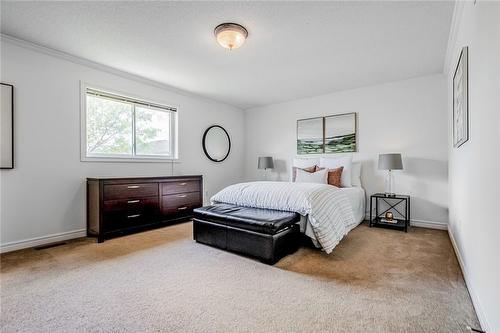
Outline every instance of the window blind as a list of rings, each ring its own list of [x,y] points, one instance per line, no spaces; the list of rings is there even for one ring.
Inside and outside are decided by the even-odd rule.
[[[102,98],[110,99],[111,100],[134,104],[137,105],[164,110],[166,111],[177,112],[176,108],[163,105],[144,101],[128,97],[118,95],[97,90],[90,88],[86,88],[86,94]]]

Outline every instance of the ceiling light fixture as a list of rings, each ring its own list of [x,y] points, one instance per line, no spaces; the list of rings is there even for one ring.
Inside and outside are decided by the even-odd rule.
[[[227,48],[231,50],[241,47],[245,41],[248,35],[248,31],[242,26],[238,24],[234,23],[224,23],[217,26],[214,31],[217,41],[222,47]]]

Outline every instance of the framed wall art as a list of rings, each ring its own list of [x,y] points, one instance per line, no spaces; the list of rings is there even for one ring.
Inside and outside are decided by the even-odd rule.
[[[453,79],[453,144],[456,149],[469,140],[468,109],[468,47],[463,47],[460,55]]]
[[[317,118],[303,119],[297,121],[297,154],[314,154],[323,153],[324,149],[324,119],[322,116]]]
[[[2,83],[1,84],[0,121],[0,169],[14,169],[14,130],[13,126],[14,116],[14,89],[13,85]]]
[[[356,113],[348,113],[344,114],[336,115],[325,117],[325,142],[324,147],[325,153],[333,153],[356,152]]]
[[[345,114],[333,115],[329,116],[297,120],[297,155],[308,154],[339,153],[352,152],[357,152],[357,118],[356,113],[347,113]]]

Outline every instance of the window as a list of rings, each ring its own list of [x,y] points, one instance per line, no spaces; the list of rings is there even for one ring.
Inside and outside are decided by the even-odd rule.
[[[86,87],[84,91],[84,116],[85,130],[84,139],[85,159],[133,159],[137,160],[158,159],[176,159],[176,108],[126,97]]]

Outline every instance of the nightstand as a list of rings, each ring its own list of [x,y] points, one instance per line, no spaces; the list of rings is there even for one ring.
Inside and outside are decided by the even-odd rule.
[[[396,194],[391,196],[384,193],[376,193],[370,196],[370,219],[369,226],[381,227],[401,230],[406,232],[410,223],[410,196],[406,195],[400,195]],[[385,214],[388,210],[392,212],[397,223],[384,222]],[[379,209],[379,202],[382,201],[388,208],[380,212]],[[373,204],[375,204],[375,214],[373,217]]]

